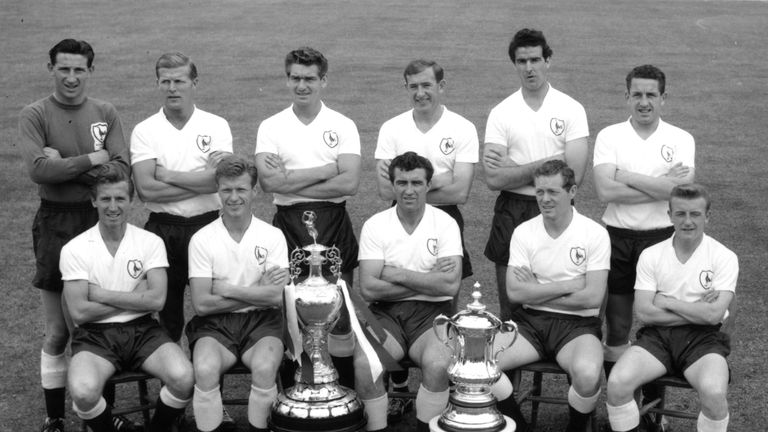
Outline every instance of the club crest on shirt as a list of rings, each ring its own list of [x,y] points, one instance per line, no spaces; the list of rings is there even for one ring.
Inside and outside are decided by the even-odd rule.
[[[91,134],[94,140],[93,144],[94,146],[94,151],[99,151],[105,148],[105,141],[107,134],[108,130],[108,126],[106,122],[98,122],[91,124],[90,129]]]
[[[712,289],[713,278],[714,276],[714,272],[710,270],[704,270],[700,272],[699,281],[702,287],[706,290]]]
[[[559,136],[563,133],[565,128],[565,121],[557,118],[552,118],[550,121],[550,128],[553,134],[557,136]]]
[[[267,249],[259,246],[256,246],[254,250],[255,256],[258,263],[260,265],[265,263],[267,259],[268,253]]]
[[[133,260],[129,260],[127,264],[127,272],[133,279],[137,279],[142,275],[143,265],[140,259],[135,259]]]
[[[210,136],[206,135],[198,135],[196,142],[197,146],[203,153],[207,153],[210,149],[212,140]]]
[[[430,254],[434,255],[432,256],[437,256],[438,252],[437,238],[430,238],[428,239],[427,240],[427,248]]]
[[[337,133],[335,131],[329,130],[331,131],[325,131],[323,134],[323,139],[326,145],[331,148],[335,148],[338,145],[339,141]]]
[[[443,154],[447,155],[451,153],[455,150],[455,146],[453,138],[448,137],[442,139],[439,145],[440,150]]]
[[[661,155],[663,159],[667,162],[672,162],[674,157],[674,149],[664,144],[661,148]]]
[[[570,259],[575,265],[579,266],[585,262],[586,258],[586,252],[584,248],[580,247],[572,247],[570,250]]]

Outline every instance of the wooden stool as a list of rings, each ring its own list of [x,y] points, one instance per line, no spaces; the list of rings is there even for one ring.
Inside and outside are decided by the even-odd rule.
[[[155,408],[155,402],[150,400],[148,392],[147,380],[154,379],[153,376],[140,371],[124,371],[114,375],[107,381],[106,385],[117,385],[135,382],[137,384],[138,400],[135,405],[118,406],[112,407],[112,415],[115,416],[129,414],[137,412],[142,412],[143,420],[145,427],[149,425],[151,416],[150,411]],[[87,428],[85,421],[82,421],[80,431],[85,432]]]

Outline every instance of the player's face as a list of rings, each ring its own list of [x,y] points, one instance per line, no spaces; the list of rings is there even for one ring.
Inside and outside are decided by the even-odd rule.
[[[164,99],[164,106],[166,110],[175,111],[187,111],[193,107],[197,81],[190,78],[190,65],[173,68],[160,68],[158,71],[158,88]]]
[[[704,198],[687,199],[677,198],[672,198],[670,202],[670,208],[668,212],[670,219],[675,229],[675,237],[682,240],[696,241],[702,238],[704,233],[705,228],[708,223],[709,213],[706,209],[706,202]]]
[[[87,59],[84,55],[67,53],[57,53],[55,64],[48,64],[48,69],[55,82],[55,96],[58,101],[70,105],[77,105],[83,102],[86,96],[86,86],[88,79],[93,71],[93,67],[87,67]]]
[[[557,174],[552,176],[540,176],[534,178],[534,185],[537,202],[541,213],[544,218],[556,220],[569,215],[571,211],[571,202],[575,195],[576,191],[576,186],[572,186],[570,190],[566,190],[563,186],[563,179],[561,174]]]
[[[96,197],[92,199],[92,204],[97,210],[99,218],[99,223],[103,226],[109,228],[119,228],[125,225],[128,219],[131,202],[128,183],[123,181],[123,182],[104,184],[98,185],[96,193]]]
[[[246,216],[250,217],[252,206],[256,196],[256,192],[251,184],[251,177],[246,173],[238,177],[223,177],[219,179],[218,190],[218,194],[221,200],[224,215],[230,217],[241,217]]]
[[[429,183],[426,179],[426,171],[422,168],[418,168],[410,171],[406,171],[396,168],[394,172],[394,176],[393,187],[398,207],[406,211],[421,211],[425,206],[427,193],[429,189]]]
[[[631,81],[629,90],[626,94],[627,103],[629,107],[633,124],[644,126],[653,126],[658,123],[661,114],[661,110],[667,94],[661,94],[659,90],[658,81],[653,79],[633,78]]]
[[[292,93],[294,105],[302,107],[315,107],[320,103],[322,90],[327,85],[327,76],[320,77],[319,66],[315,65],[305,66],[307,65],[292,64],[289,69],[287,86]]]
[[[549,59],[544,60],[543,51],[541,46],[533,47],[520,47],[515,50],[515,57],[514,66],[520,78],[522,87],[527,90],[532,91],[537,91],[547,83],[547,74],[550,64]]]
[[[427,113],[431,113],[438,109],[441,104],[440,100],[444,89],[445,81],[443,80],[438,83],[435,77],[433,68],[429,67],[423,71],[413,75],[407,75],[405,86],[409,93],[414,110]]]

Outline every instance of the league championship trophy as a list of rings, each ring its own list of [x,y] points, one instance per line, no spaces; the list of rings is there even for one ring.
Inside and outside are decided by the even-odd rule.
[[[273,432],[307,432],[311,431],[340,432],[351,432],[362,431],[366,423],[362,402],[354,391],[338,384],[338,374],[332,365],[327,346],[328,335],[338,319],[344,300],[340,288],[322,277],[322,265],[329,261],[331,273],[339,277],[342,262],[338,248],[317,244],[317,231],[314,226],[315,212],[308,211],[303,213],[303,221],[314,243],[294,250],[291,255],[290,269],[292,281],[301,273],[300,263],[309,264],[309,276],[295,287],[295,303],[296,315],[301,328],[303,352],[295,355],[301,355],[302,363],[295,375],[296,384],[280,393],[272,409],[269,427]]]
[[[466,432],[515,432],[515,423],[511,419],[502,415],[496,407],[496,400],[489,388],[498,380],[502,373],[497,366],[498,355],[513,344],[518,335],[516,325],[513,321],[502,322],[495,316],[486,310],[486,306],[481,301],[480,284],[476,282],[474,286],[475,290],[472,294],[473,301],[467,307],[450,318],[444,315],[437,316],[433,323],[434,330],[440,340],[453,350],[452,358],[448,370],[449,377],[456,385],[455,390],[451,393],[448,406],[441,415],[430,421],[430,431]],[[512,332],[514,336],[510,344],[493,354],[494,340],[498,332]],[[445,323],[445,338],[438,328]]]

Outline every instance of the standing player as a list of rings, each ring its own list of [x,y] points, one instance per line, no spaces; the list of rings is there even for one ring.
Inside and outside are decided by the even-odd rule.
[[[383,200],[392,201],[395,197],[388,171],[389,164],[393,158],[408,151],[413,151],[429,160],[435,171],[427,197],[427,203],[445,211],[455,219],[462,233],[462,245],[463,241],[464,220],[457,206],[467,201],[474,176],[474,164],[478,162],[478,138],[475,126],[463,117],[449,110],[441,103],[446,84],[443,68],[432,60],[414,60],[407,65],[404,72],[405,86],[409,93],[412,109],[385,122],[380,129],[375,154],[379,174],[377,178],[379,195]],[[465,247],[462,265],[462,279],[471,276],[473,270]]]
[[[551,86],[547,78],[552,52],[540,30],[522,29],[515,34],[509,46],[508,54],[521,81],[521,88],[492,109],[487,122],[483,160],[487,185],[492,190],[499,190],[500,194],[496,201],[490,235],[485,250],[485,256],[495,263],[500,306],[500,316],[503,321],[509,319],[513,307],[506,298],[507,265],[510,239],[515,228],[521,223],[539,214],[533,187],[533,173],[537,167],[548,160],[557,159],[563,160],[574,170],[577,186],[581,183],[586,167],[588,155],[587,138],[589,134],[586,114],[581,104]]]
[[[416,399],[417,431],[429,431],[428,422],[445,408],[449,398],[447,369],[451,354],[437,337],[431,325],[438,314],[450,314],[452,299],[460,287],[462,250],[458,225],[449,215],[425,203],[434,169],[428,160],[411,151],[394,158],[388,167],[397,205],[373,216],[364,224],[361,234],[360,261],[360,287],[362,296],[371,303],[370,308],[388,335],[380,344],[397,361],[407,356],[421,368],[422,380]],[[364,403],[368,421],[367,430],[384,430],[387,426],[387,396],[382,378],[374,381],[370,375],[366,357],[358,347],[355,352],[356,389]]]
[[[730,373],[726,358],[730,351],[729,336],[720,331],[721,324],[727,319],[729,306],[734,297],[738,274],[738,261],[736,255],[720,243],[703,233],[709,221],[710,201],[706,189],[696,183],[673,187],[669,201],[669,217],[674,227],[673,237],[645,249],[638,260],[634,308],[638,318],[645,325],[637,332],[637,340],[617,362],[610,375],[607,388],[607,407],[612,431],[636,431],[639,424],[638,406],[633,398],[635,389],[667,373],[684,377],[699,394],[701,406],[696,430],[711,432],[725,432],[727,428],[729,417],[726,397]]]
[[[661,110],[666,98],[664,73],[653,65],[635,67],[626,77],[626,101],[631,115],[629,120],[605,128],[597,135],[594,153],[594,170],[595,186],[599,199],[608,204],[602,219],[606,225],[611,239],[611,268],[608,281],[608,297],[606,313],[605,370],[608,376],[612,366],[629,346],[637,260],[644,249],[669,237],[674,230],[666,213],[667,201],[674,186],[692,181],[694,177],[694,139],[690,134],[661,120]]]
[[[565,431],[584,431],[598,400],[602,374],[601,323],[599,312],[605,293],[610,260],[610,242],[606,230],[597,223],[578,213],[572,205],[577,189],[574,172],[561,160],[552,160],[541,165],[534,173],[534,189],[541,214],[519,225],[512,234],[507,282],[507,294],[511,302],[523,305],[513,312],[513,320],[518,323],[520,335],[511,348],[503,352],[499,360],[501,369],[512,369],[539,360],[554,360],[568,373],[571,383],[568,395],[570,418]],[[501,411],[512,414],[520,430],[527,430],[518,413],[508,409],[514,407],[514,396],[500,402]],[[500,346],[508,345],[510,336],[502,333],[497,339]]]
[[[259,181],[264,191],[273,193],[277,210],[272,224],[282,230],[290,251],[313,242],[302,221],[303,212],[310,210],[316,212],[317,243],[339,247],[343,261],[341,277],[351,289],[354,269],[357,265],[358,244],[345,205],[346,199],[357,192],[360,177],[361,163],[359,134],[353,121],[324,105],[320,97],[327,84],[328,63],[323,54],[307,46],[288,53],[285,60],[285,71],[288,77],[287,84],[293,99],[292,105],[262,122],[258,129],[256,149],[256,164],[259,171]],[[352,359],[354,344],[347,314],[342,312],[341,318],[329,338],[329,349],[343,385],[353,388]]]
[[[254,165],[240,156],[230,156],[221,161],[216,170],[216,181],[223,208],[221,217],[198,231],[190,240],[189,261],[190,285],[193,306],[197,314],[187,326],[186,333],[192,349],[195,378],[193,405],[198,431],[216,431],[222,421],[222,402],[219,384],[221,376],[239,360],[251,370],[252,380],[248,406],[248,417],[251,431],[265,431],[271,406],[277,395],[275,379],[284,351],[282,340],[283,319],[281,310],[283,290],[288,281],[288,262],[286,242],[280,230],[252,216],[252,206],[256,196],[257,171]]]
[[[67,307],[76,326],[72,340],[72,358],[68,376],[68,383],[75,411],[94,432],[116,431],[109,408],[101,393],[105,383],[116,371],[140,369],[158,378],[164,383],[156,403],[155,413],[147,430],[151,432],[167,432],[182,414],[192,395],[193,377],[192,366],[179,346],[172,341],[150,314],[161,309],[165,300],[167,259],[162,241],[155,235],[127,223],[133,195],[133,186],[128,175],[120,169],[107,165],[100,169],[93,190],[92,202],[98,213],[98,223],[65,245],[61,252],[61,270]]]
[[[232,152],[232,137],[228,123],[222,118],[197,108],[194,103],[198,80],[197,68],[190,58],[180,53],[166,53],[159,58],[155,67],[159,92],[163,98],[163,105],[159,112],[138,124],[133,130],[130,147],[131,158],[138,195],[151,212],[145,228],[161,237],[166,245],[169,263],[168,293],[166,303],[159,315],[161,323],[175,342],[181,338],[184,325],[183,305],[184,291],[188,281],[188,242],[196,231],[217,218],[221,207],[214,179],[215,168],[222,157]]]
[[[41,353],[40,372],[47,414],[42,431],[63,431],[67,362],[64,353],[69,336],[61,301],[62,283],[59,268],[59,253],[64,244],[96,223],[98,216],[90,202],[89,187],[94,181],[96,168],[108,163],[127,174],[129,170],[128,157],[120,120],[114,106],[110,103],[87,97],[87,83],[93,71],[94,52],[90,44],[82,40],[64,39],[50,49],[48,68],[54,83],[54,93],[25,107],[21,112],[19,122],[20,148],[31,179],[37,184],[41,203],[33,223],[33,243],[36,260],[36,270],[32,285],[40,290],[45,320],[45,336]]]

